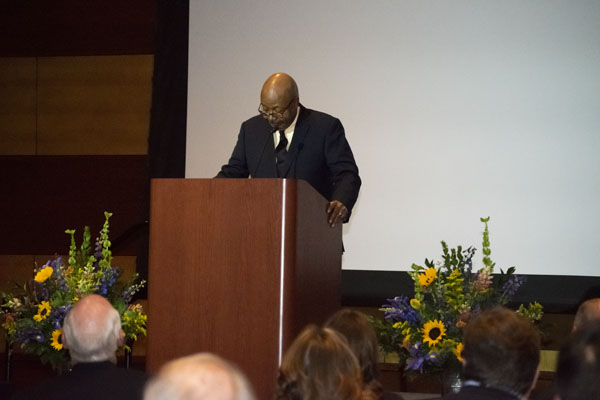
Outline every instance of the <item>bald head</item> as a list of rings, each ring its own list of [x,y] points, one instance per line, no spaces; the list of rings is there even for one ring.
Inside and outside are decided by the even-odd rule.
[[[292,123],[296,116],[299,99],[298,88],[296,83],[292,77],[284,73],[275,73],[266,80],[262,88],[260,97],[261,101],[261,108],[266,113],[263,114],[273,128],[278,130],[287,128]]]
[[[586,325],[593,321],[600,321],[600,298],[594,298],[586,301],[580,305],[575,316],[573,327],[573,331],[580,329]]]
[[[147,385],[143,400],[255,400],[252,391],[246,379],[240,371],[230,363],[215,355],[208,353],[200,353],[171,361],[161,368],[158,375]]]
[[[115,352],[122,343],[123,338],[120,317],[118,313],[110,303],[102,296],[93,294],[85,297],[75,304],[65,318],[64,329],[64,344],[69,350],[73,363],[81,362],[116,361]]]
[[[299,97],[297,84],[290,75],[283,73],[275,73],[266,80],[261,91],[261,101],[264,95],[265,98],[274,96],[288,101],[296,97]]]

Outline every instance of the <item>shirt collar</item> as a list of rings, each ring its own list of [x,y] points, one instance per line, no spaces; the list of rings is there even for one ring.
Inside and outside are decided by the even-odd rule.
[[[294,132],[295,128],[300,112],[300,106],[298,106],[297,109],[296,115],[294,119],[290,125],[284,130],[284,133],[287,134]]]

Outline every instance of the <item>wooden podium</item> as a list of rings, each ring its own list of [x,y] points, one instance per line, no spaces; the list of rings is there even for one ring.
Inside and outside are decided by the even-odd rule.
[[[153,374],[166,362],[177,357],[203,351],[213,352],[237,364],[249,378],[259,399],[270,398],[275,388],[278,367],[282,356],[295,337],[308,322],[321,323],[340,307],[341,257],[342,253],[341,224],[332,229],[327,223],[326,212],[327,201],[306,182],[280,179],[154,179],[151,185],[147,370]]]

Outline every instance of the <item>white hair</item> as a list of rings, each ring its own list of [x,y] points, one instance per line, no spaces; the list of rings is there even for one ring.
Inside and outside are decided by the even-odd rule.
[[[116,352],[119,347],[122,333],[120,316],[116,309],[103,297],[96,295],[89,295],[76,303],[66,317],[63,325],[65,342],[70,354],[72,363],[107,361],[116,361]]]
[[[198,353],[171,361],[163,366],[156,377],[149,381],[145,389],[144,400],[256,400],[252,389],[245,376],[237,367],[225,360],[211,353]]]

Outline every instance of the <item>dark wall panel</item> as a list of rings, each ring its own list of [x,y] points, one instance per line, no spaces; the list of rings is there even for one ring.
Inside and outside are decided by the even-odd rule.
[[[517,307],[521,304],[527,304],[534,301],[540,302],[544,307],[545,312],[558,313],[574,313],[581,302],[589,298],[600,297],[600,277],[540,275],[525,275],[526,281],[513,298],[510,307]],[[406,271],[377,271],[355,270],[342,270],[342,305],[347,306],[361,306],[380,307],[387,303],[386,299],[398,296],[413,296],[414,283]]]
[[[51,0],[0,0],[0,56],[36,56],[150,54],[154,53],[154,21],[156,10],[156,0]]]
[[[84,226],[90,225],[92,236],[96,236],[104,221],[103,211],[109,211],[114,214],[111,220],[111,238],[114,244],[114,254],[136,255],[138,232],[143,230],[147,203],[147,156],[2,156],[0,160],[0,254],[43,254],[64,253],[68,251],[69,241],[64,229],[77,228],[78,243]]]

